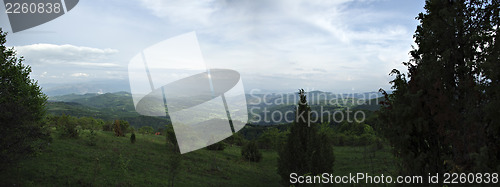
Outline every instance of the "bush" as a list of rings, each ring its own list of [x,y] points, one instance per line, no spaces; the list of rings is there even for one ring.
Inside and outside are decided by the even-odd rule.
[[[105,131],[112,131],[113,129],[113,122],[111,121],[107,121],[106,123],[102,125],[102,130]]]
[[[90,130],[90,133],[87,135],[88,139],[88,143],[86,143],[90,146],[96,146],[97,138],[97,132],[96,134],[95,130]]]
[[[138,132],[144,135],[145,134],[152,134],[154,133],[154,129],[150,126],[144,126],[140,128],[139,127]]]
[[[115,136],[121,137],[119,136],[125,136],[124,132],[123,131],[121,126],[119,125],[121,124],[120,121],[121,120],[115,120],[113,127],[113,132],[114,130]]]
[[[347,136],[345,134],[341,133],[336,135],[335,135],[333,139],[333,144],[337,146],[342,146],[346,145]]]
[[[219,142],[212,144],[206,147],[209,150],[221,151],[225,149],[226,145],[224,142],[220,141]]]
[[[243,146],[244,145],[246,140],[244,139],[242,135],[238,133],[234,133],[233,135],[225,139],[224,142],[231,145]]]
[[[132,133],[130,139],[130,140],[133,145],[136,141],[136,138],[135,133]]]
[[[375,139],[375,137],[373,135],[369,134],[362,134],[359,138],[359,143],[357,144],[362,145],[369,145],[373,143]]]
[[[57,126],[56,128],[59,132],[60,137],[65,138],[76,138],[80,135],[79,134],[77,127],[77,124],[74,118],[70,116],[64,114],[58,118],[57,121]]]
[[[244,159],[253,162],[259,162],[262,158],[262,154],[259,150],[256,142],[255,141],[251,141],[243,147],[241,151],[241,154]]]
[[[383,141],[381,138],[375,138],[373,144],[374,149],[376,150],[380,150],[384,148]]]

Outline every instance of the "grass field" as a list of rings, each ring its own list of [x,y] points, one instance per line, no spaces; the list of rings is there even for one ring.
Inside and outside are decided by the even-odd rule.
[[[146,135],[136,134],[138,140],[134,145],[129,142],[129,134],[125,137],[116,137],[110,132],[98,131],[97,136],[97,146],[87,146],[88,139],[87,132],[83,132],[78,139],[60,139],[56,137],[44,152],[21,162],[17,168],[12,168],[4,172],[0,179],[3,184],[20,186],[167,186],[169,178],[169,166],[168,162],[173,153],[167,148],[165,136]],[[223,151],[213,151],[202,149],[182,155],[181,167],[173,183],[177,186],[279,186],[280,177],[277,173],[277,153],[272,150],[261,150],[263,154],[263,160],[258,163],[248,162],[241,158],[239,146],[229,146]],[[368,147],[335,147],[334,175],[346,175],[357,172],[370,173],[374,175],[394,173],[393,158],[387,147],[369,155]]]

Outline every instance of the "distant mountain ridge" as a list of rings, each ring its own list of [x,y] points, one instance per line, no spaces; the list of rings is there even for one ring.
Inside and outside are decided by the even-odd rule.
[[[157,117],[143,116],[136,112],[133,102],[131,93],[123,91],[118,92],[99,94],[97,93],[71,94],[49,97],[49,102],[47,105],[48,112],[56,115],[65,114],[80,117],[86,116],[99,118],[107,120],[122,119],[129,121],[132,126],[139,127],[147,125],[157,127],[170,123],[169,117]],[[307,93],[308,102],[313,110],[318,110],[322,109],[331,111],[349,108],[353,110],[362,110],[375,111],[380,108],[379,102],[382,98],[380,93],[376,92],[372,92],[352,94],[335,94],[327,92],[317,91],[312,91]],[[298,94],[294,93],[275,94],[246,94],[248,112],[250,123],[258,125],[269,125],[285,123],[285,119],[267,122],[262,120],[257,122],[252,120],[264,115],[266,112],[270,113],[276,111],[286,114],[289,119],[294,117],[294,113],[285,113],[288,111],[294,111],[298,100]],[[231,96],[226,98],[231,101]],[[151,125],[148,121],[154,121]],[[245,103],[236,103],[240,105]],[[140,120],[146,120],[146,123]]]

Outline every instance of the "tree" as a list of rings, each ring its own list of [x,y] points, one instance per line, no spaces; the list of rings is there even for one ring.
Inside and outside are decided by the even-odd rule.
[[[55,119],[57,119],[56,123],[56,127],[59,133],[60,138],[78,138],[79,136],[79,132],[77,127],[78,123],[78,118],[63,114],[63,115],[60,116]]]
[[[279,151],[281,147],[285,141],[285,133],[280,133],[278,129],[276,128],[269,128],[262,133],[257,140],[257,142],[259,146],[259,148],[266,149],[273,149]]]
[[[259,150],[256,142],[254,141],[256,140],[252,140],[245,145],[243,147],[241,150],[241,154],[244,159],[253,162],[259,162],[262,158],[262,154]]]
[[[16,54],[13,48],[8,48],[5,46],[7,34],[0,29],[0,136],[2,140],[0,142],[0,170],[9,165],[15,164],[19,160],[35,152],[39,149],[44,147],[50,139],[48,131],[44,130],[43,121],[45,114],[45,104],[47,100],[47,96],[43,94],[41,89],[35,80],[30,79],[31,67],[23,65],[23,57],[17,59]]]
[[[167,125],[169,126],[165,126],[166,130],[166,135],[167,147],[172,146],[172,153],[167,161],[167,164],[169,167],[168,186],[174,186],[175,178],[179,172],[181,168],[182,158],[182,154],[181,156],[180,151],[173,127],[172,125]]]
[[[130,140],[133,145],[136,141],[136,138],[135,133],[132,133],[130,139]]]
[[[408,73],[404,74],[395,69],[390,73],[396,77],[391,81],[393,92],[391,96],[381,89],[385,96],[384,106],[380,112],[380,122],[378,128],[388,139],[394,148],[395,157],[400,158],[400,174],[405,175],[425,175],[429,173],[457,172],[464,172],[473,171],[476,164],[474,156],[489,142],[498,140],[498,129],[492,128],[493,121],[498,121],[498,115],[485,122],[484,107],[499,97],[498,93],[494,91],[488,96],[488,90],[497,89],[492,87],[495,79],[498,83],[498,68],[495,74],[490,71],[498,66],[499,60],[497,39],[498,35],[498,1],[474,1],[456,0],[452,1],[428,0],[425,6],[426,12],[418,14],[417,19],[421,21],[415,32],[415,43],[419,46],[410,52],[411,56],[410,61],[402,63],[408,68]],[[488,140],[486,135],[494,132],[493,138]],[[494,153],[498,153],[498,144],[496,144]],[[498,111],[498,104],[493,110]]]
[[[333,164],[334,160],[333,151],[328,139],[324,133],[320,134],[318,132],[318,124],[311,124],[310,117],[310,108],[307,103],[306,96],[303,89],[299,91],[300,99],[296,113],[296,118],[290,129],[290,133],[288,136],[287,141],[279,153],[278,164],[278,174],[281,176],[283,185],[289,185],[289,177],[290,173],[296,173],[299,175],[316,175],[324,173],[331,173],[333,170]]]
[[[140,132],[142,134],[151,134],[155,131],[154,130],[151,126],[144,126],[140,128],[139,127],[138,132]]]
[[[113,127],[113,128],[115,135],[116,136],[120,137],[121,136],[125,136],[121,126],[120,125],[120,120],[115,120]]]

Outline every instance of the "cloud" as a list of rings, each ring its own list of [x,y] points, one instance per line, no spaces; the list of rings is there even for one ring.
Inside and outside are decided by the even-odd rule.
[[[216,11],[217,8],[213,6],[215,0],[193,1],[171,0],[142,0],[141,3],[144,6],[152,10],[153,14],[159,17],[164,18],[173,23],[182,25],[186,23],[195,24],[209,24],[211,14]]]
[[[76,77],[89,77],[89,74],[85,73],[74,73],[69,76]]]
[[[70,45],[68,44],[63,45],[47,44],[31,44],[33,45],[18,46],[14,47],[17,51],[19,55],[24,56],[26,60],[29,64],[36,65],[73,65],[80,66],[111,67],[116,66],[118,64],[107,62],[111,60],[112,56],[118,53],[118,50],[112,49],[102,49],[87,47]]]
[[[412,35],[417,23],[414,18],[421,9],[424,1],[373,0],[334,0],[330,1],[318,0],[214,0],[192,1],[166,0],[150,0],[122,1],[115,0],[102,2],[85,1],[63,19],[36,27],[40,30],[53,30],[57,32],[40,35],[9,35],[18,53],[25,57],[27,64],[32,66],[36,76],[43,78],[41,82],[60,82],[81,81],[82,72],[88,75],[85,80],[92,79],[127,79],[126,68],[130,58],[141,50],[168,38],[192,31],[196,31],[203,57],[209,68],[227,68],[239,71],[244,78],[245,87],[253,88],[286,89],[302,85],[327,91],[333,89],[351,89],[354,82],[364,86],[365,90],[377,90],[382,86],[388,86],[388,73],[394,68],[400,68],[402,61],[408,60],[408,52],[413,44]],[[73,45],[55,45],[68,43]],[[174,75],[181,78],[185,75]],[[25,45],[33,43],[43,44]]]

